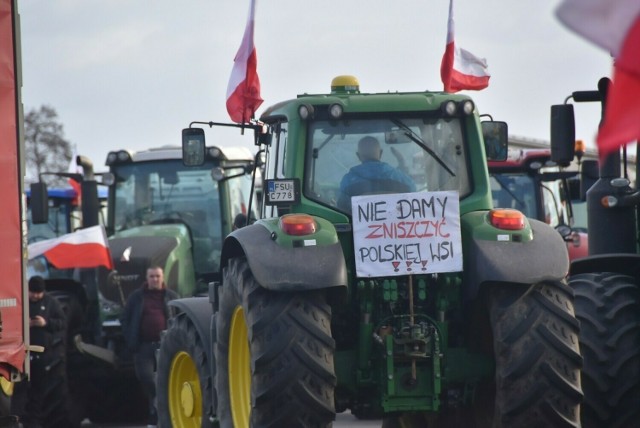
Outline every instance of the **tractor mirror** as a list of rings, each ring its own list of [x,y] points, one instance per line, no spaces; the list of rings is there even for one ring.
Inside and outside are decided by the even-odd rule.
[[[254,144],[257,146],[270,146],[272,141],[272,135],[274,135],[270,132],[269,125],[263,124],[259,127],[254,129]]]
[[[507,159],[508,139],[508,127],[506,122],[492,121],[486,121],[481,123],[487,160],[503,161]]]
[[[199,166],[204,164],[205,154],[205,139],[204,130],[201,128],[187,128],[182,130],[182,156],[183,164],[187,166]]]
[[[31,222],[34,224],[43,224],[48,222],[48,192],[46,183],[42,182],[37,182],[35,183],[31,183],[30,188],[30,193],[29,204],[31,211]]]
[[[575,123],[573,105],[571,104],[551,105],[551,160],[564,167],[568,166],[572,161],[575,155]]]

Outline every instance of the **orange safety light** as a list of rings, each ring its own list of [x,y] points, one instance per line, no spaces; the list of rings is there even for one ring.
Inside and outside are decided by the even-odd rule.
[[[583,140],[576,140],[575,145],[575,152],[576,156],[578,159],[579,162],[583,156],[585,152],[586,148],[585,144]]]
[[[317,224],[313,218],[306,214],[288,214],[281,217],[279,221],[279,227],[285,234],[296,236],[314,234],[317,228]]]
[[[522,230],[525,226],[525,218],[524,214],[517,210],[511,209],[491,209],[488,215],[490,224],[497,228],[505,230]]]

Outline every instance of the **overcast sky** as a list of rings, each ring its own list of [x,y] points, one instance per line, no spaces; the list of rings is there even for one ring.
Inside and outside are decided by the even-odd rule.
[[[125,148],[135,150],[180,143],[181,130],[194,120],[229,122],[225,106],[226,89],[235,54],[241,42],[248,11],[249,0],[18,0],[22,24],[23,102],[26,111],[45,105],[55,108],[64,127],[65,137],[94,162],[96,171],[104,171],[107,152]],[[258,109],[258,115],[269,105],[302,93],[328,93],[332,77],[342,74],[357,75],[363,92],[442,90],[439,69],[446,39],[448,0],[321,0],[257,0],[255,38],[264,104]],[[598,79],[612,74],[611,56],[565,28],[552,13],[561,0],[516,1],[510,0],[456,0],[454,6],[456,44],[487,60],[492,77],[486,90],[465,92],[473,97],[480,112],[508,122],[511,135],[549,141],[549,105],[561,103],[572,91],[596,89]],[[576,105],[577,136],[592,146],[600,114],[598,105]],[[236,129],[214,129],[206,132],[208,144],[253,146],[249,135],[242,136]]]

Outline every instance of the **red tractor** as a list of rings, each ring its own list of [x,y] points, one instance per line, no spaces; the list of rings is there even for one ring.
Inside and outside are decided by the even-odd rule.
[[[488,162],[494,207],[518,209],[528,217],[543,221],[556,229],[563,237],[567,244],[570,260],[588,255],[588,242],[586,232],[586,228],[576,224],[574,219],[573,200],[576,193],[574,184],[578,183],[577,179],[578,171],[572,170],[565,170],[551,160],[551,149],[517,149],[509,152],[507,159],[503,161],[492,160]]]

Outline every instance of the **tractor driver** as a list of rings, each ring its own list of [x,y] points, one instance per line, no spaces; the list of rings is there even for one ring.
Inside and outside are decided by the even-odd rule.
[[[342,179],[340,185],[340,193],[338,199],[338,207],[346,211],[351,212],[351,197],[366,194],[416,192],[415,182],[406,174],[385,162],[381,161],[382,150],[379,141],[373,136],[364,136],[358,143],[358,149],[356,153],[361,163],[353,167],[349,171]]]

